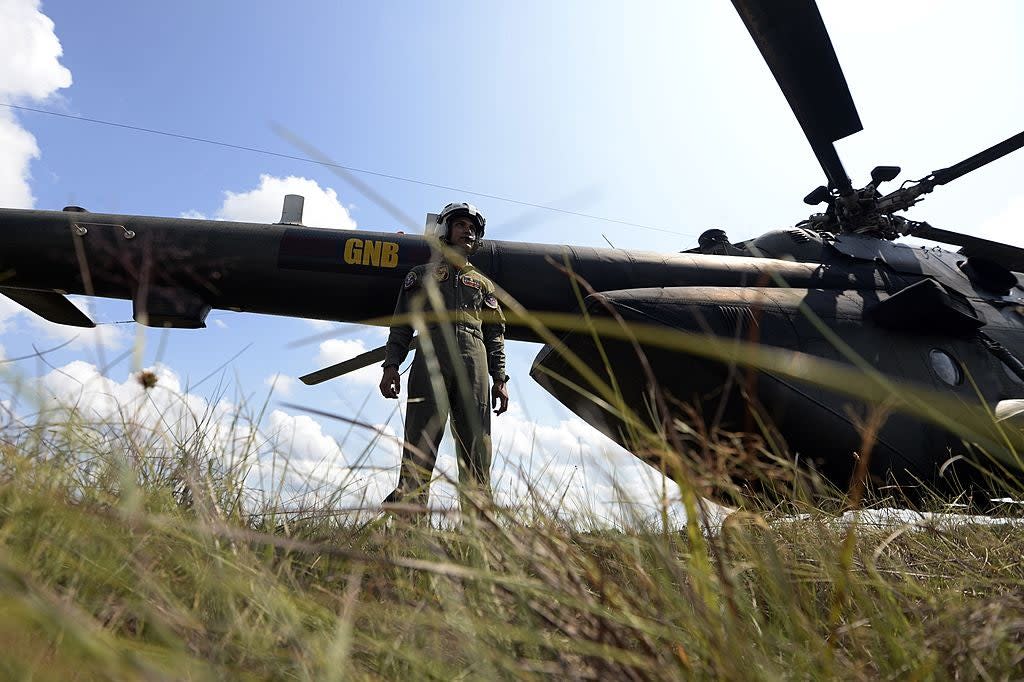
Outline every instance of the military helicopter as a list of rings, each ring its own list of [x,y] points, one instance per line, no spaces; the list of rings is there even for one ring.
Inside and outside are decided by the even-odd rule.
[[[860,119],[814,0],[732,0],[790,104],[828,181],[804,198],[823,210],[792,226],[734,244],[717,229],[704,233],[697,247],[679,254],[486,240],[472,259],[522,311],[609,323],[544,335],[520,316],[509,325],[508,338],[543,343],[530,375],[575,413],[650,463],[663,465],[659,455],[636,440],[637,423],[623,416],[621,405],[634,406],[633,418],[656,433],[696,418],[725,430],[750,429],[755,411],[792,453],[841,488],[847,485],[865,447],[864,398],[765,366],[754,366],[738,379],[736,362],[689,344],[685,349],[611,331],[643,327],[680,339],[702,338],[704,348],[742,341],[780,354],[834,362],[834,367],[871,371],[892,386],[932,390],[935,401],[992,411],[994,433],[964,430],[913,411],[893,411],[872,433],[868,472],[878,484],[953,490],[987,481],[977,471],[978,451],[1002,450],[999,475],[1017,476],[1016,442],[999,428],[1024,410],[1024,250],[938,228],[897,215],[936,188],[1024,146],[1024,132],[885,195],[878,188],[901,172],[894,166],[876,166],[864,188],[853,187],[833,143],[861,129]],[[65,297],[74,294],[132,300],[135,321],[148,326],[197,329],[214,309],[386,325],[405,272],[433,257],[430,235],[310,228],[301,225],[301,197],[288,197],[279,223],[265,224],[93,213],[76,206],[57,211],[1,209],[0,293],[50,321],[87,328],[94,323]],[[302,378],[313,384],[381,360],[382,348]],[[894,241],[901,236],[915,236],[960,247],[957,252],[911,247]],[[619,407],[595,396],[594,377],[615,385]]]

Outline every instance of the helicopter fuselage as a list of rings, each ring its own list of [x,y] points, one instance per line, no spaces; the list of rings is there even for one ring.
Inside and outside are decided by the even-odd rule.
[[[1024,382],[979,340],[978,329],[1013,357],[1024,352],[1024,329],[1019,312],[1024,293],[1016,279],[1008,292],[989,291],[958,254],[856,235],[830,236],[796,228],[775,231],[740,245],[748,256],[648,252],[487,240],[472,261],[530,313],[590,313],[707,337],[712,344],[738,339],[849,364],[853,353],[895,382],[927,387],[977,406],[1024,398]],[[351,322],[386,324],[406,271],[432,257],[429,243],[423,235],[72,212],[0,210],[2,291],[18,300],[17,293],[82,294],[134,301],[136,320],[154,326],[201,327],[210,308]],[[802,457],[831,481],[845,486],[863,443],[864,403],[831,388],[762,371],[754,384],[738,380],[737,366],[697,353],[643,345],[643,361],[632,344],[613,338],[597,349],[588,329],[560,330],[563,346],[614,379],[626,405],[650,406],[655,383],[676,417],[693,414],[722,431],[750,428],[751,405],[760,406],[791,457]],[[879,482],[935,484],[947,472],[946,462],[967,450],[961,437],[915,416],[897,413],[889,416],[878,432],[871,470]],[[555,347],[544,345],[531,375],[570,409],[647,461],[658,465],[657,457],[639,449],[630,431],[614,413],[575,388],[582,380]],[[936,287],[946,303],[918,318],[907,314],[931,299],[921,283]],[[524,323],[510,324],[508,338],[537,342],[537,334]],[[663,427],[666,415],[637,408],[654,431]],[[574,272],[595,293],[588,295],[574,286],[566,271]]]

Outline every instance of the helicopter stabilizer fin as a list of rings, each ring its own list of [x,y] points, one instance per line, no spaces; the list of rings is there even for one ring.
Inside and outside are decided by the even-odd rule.
[[[49,321],[60,324],[91,329],[97,325],[90,319],[64,295],[53,291],[42,291],[0,287],[0,293],[39,316]]]

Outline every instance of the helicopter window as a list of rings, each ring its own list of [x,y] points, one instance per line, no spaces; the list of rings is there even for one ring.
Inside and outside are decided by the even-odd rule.
[[[947,352],[940,349],[932,349],[930,352],[930,358],[932,369],[938,378],[948,385],[953,386],[959,385],[963,379],[963,374],[957,360]]]

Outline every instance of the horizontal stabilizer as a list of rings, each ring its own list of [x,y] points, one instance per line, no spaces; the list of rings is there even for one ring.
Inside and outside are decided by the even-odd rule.
[[[302,376],[300,380],[307,385],[316,385],[331,379],[383,361],[386,355],[386,346],[382,346],[361,354],[353,358]],[[418,344],[418,337],[414,337],[410,345],[410,350],[415,350]]]
[[[91,329],[97,325],[90,319],[64,295],[50,291],[41,291],[4,287],[0,287],[0,293],[48,321],[60,324]]]

